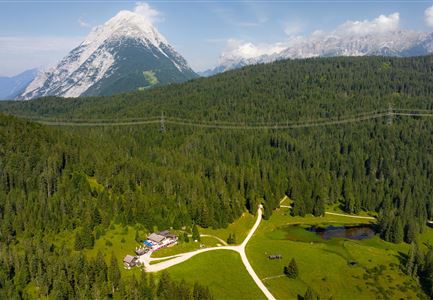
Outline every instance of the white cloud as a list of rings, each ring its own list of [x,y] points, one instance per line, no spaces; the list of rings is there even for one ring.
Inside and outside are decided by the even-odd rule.
[[[425,21],[428,26],[433,27],[433,6],[430,7],[425,10]]]
[[[0,36],[0,74],[8,76],[18,74],[24,70],[36,67],[47,67],[55,64],[62,58],[72,49],[78,46],[83,39],[83,37],[64,37],[50,36],[28,37],[24,36],[16,37]]]
[[[387,15],[381,15],[373,20],[353,21],[348,21],[341,25],[337,28],[336,33],[340,34],[355,35],[375,34],[384,33],[396,30],[399,28],[400,17],[398,12],[385,16]]]
[[[157,10],[152,7],[147,3],[143,2],[137,2],[135,7],[133,11],[136,13],[141,15],[145,17],[149,22],[153,23],[163,21],[163,16],[161,12]]]
[[[264,44],[254,44],[250,42],[245,42],[241,40],[233,39],[228,39],[226,48],[221,56],[221,60],[225,61],[227,60],[243,58],[246,59],[258,57],[264,55],[268,55],[280,52],[286,48],[286,46],[284,43]]]
[[[78,21],[78,23],[81,27],[88,28],[92,27],[90,23],[86,22],[83,18],[79,18]]]
[[[283,23],[283,29],[288,37],[285,41],[267,44],[255,44],[241,40],[229,39],[225,48],[220,57],[220,62],[225,62],[231,60],[256,58],[263,55],[270,55],[281,52],[291,45],[302,43],[313,40],[317,41],[330,36],[350,36],[372,34],[382,34],[399,29],[400,16],[397,12],[387,16],[381,15],[373,20],[353,21],[348,21],[339,26],[334,31],[326,31],[316,30],[308,36],[302,36],[298,35],[302,30],[301,23],[297,22],[287,23]],[[433,7],[432,14],[433,16]]]

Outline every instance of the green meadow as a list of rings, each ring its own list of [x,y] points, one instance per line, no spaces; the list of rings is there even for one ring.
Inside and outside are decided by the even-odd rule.
[[[179,280],[184,279],[188,282],[198,282],[209,287],[215,299],[266,299],[245,269],[240,257],[238,253],[228,250],[214,251],[206,252],[195,256],[189,260],[168,269],[169,274],[174,278]]]
[[[223,240],[226,241],[230,233],[231,234],[235,234],[236,238],[236,244],[240,244],[245,238],[252,227],[256,219],[256,216],[252,215],[247,212],[244,212],[239,219],[234,222],[230,224],[225,228],[216,229],[208,228],[199,228],[199,232],[202,234],[212,235],[218,237]]]
[[[323,299],[379,299],[421,299],[426,297],[415,280],[402,272],[399,265],[402,255],[406,254],[409,248],[407,244],[394,244],[382,241],[378,236],[363,240],[352,240],[340,238],[333,238],[326,241],[314,233],[308,231],[304,228],[313,225],[325,227],[329,225],[352,225],[372,222],[368,220],[328,215],[324,217],[291,217],[288,213],[288,209],[281,208],[275,211],[270,220],[263,222],[247,246],[247,255],[255,271],[271,292],[278,299],[294,299],[305,294],[306,289],[310,287]],[[290,279],[283,274],[283,269],[293,257],[296,260],[300,275],[295,279]],[[282,254],[282,260],[269,260],[268,255]]]

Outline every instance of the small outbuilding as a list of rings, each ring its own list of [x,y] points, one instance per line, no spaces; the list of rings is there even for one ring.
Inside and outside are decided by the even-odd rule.
[[[129,268],[133,267],[137,265],[138,258],[136,256],[126,255],[123,260],[124,266],[128,268]]]
[[[135,253],[139,256],[146,254],[149,250],[148,248],[144,247],[139,247],[135,249]]]
[[[278,254],[276,255],[269,255],[268,258],[270,260],[282,259],[282,255]]]

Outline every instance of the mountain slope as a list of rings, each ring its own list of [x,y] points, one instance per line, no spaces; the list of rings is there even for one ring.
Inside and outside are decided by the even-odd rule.
[[[152,82],[147,81],[143,72],[153,71],[160,85],[185,81],[197,77],[193,70],[189,67],[185,59],[170,46],[165,38],[157,31],[155,27],[142,16],[129,11],[121,11],[117,15],[101,26],[95,28],[81,44],[70,52],[56,67],[47,72],[39,74],[18,99],[30,99],[43,96],[52,95],[67,97],[72,97],[98,95],[109,95],[115,93],[135,90],[152,86]]]
[[[208,76],[249,65],[261,63],[267,63],[278,60],[285,59],[298,59],[314,57],[353,56],[391,56],[402,57],[426,55],[433,52],[433,34],[406,30],[397,30],[395,31],[378,34],[356,34],[352,35],[347,33],[335,32],[327,34],[318,32],[309,37],[302,37],[294,38],[287,42],[287,45],[284,50],[269,54],[246,58],[239,55],[237,49],[221,54],[219,65],[213,69],[202,72],[203,76]]]
[[[202,78],[179,84],[153,88],[145,91],[106,97],[93,97],[62,100],[58,98],[51,97],[29,102],[17,101],[0,103],[0,111],[13,114],[40,117],[50,117],[64,119],[89,119],[156,118],[163,112],[165,116],[197,121],[213,122],[260,123],[291,122],[309,119],[336,118],[340,116],[386,109],[390,103],[395,107],[432,109],[433,86],[431,81],[433,69],[433,55],[403,58],[387,57],[349,57],[315,58],[295,60],[283,60],[271,63],[245,67],[207,78]]]
[[[37,75],[37,69],[32,69],[23,72],[15,76],[11,77],[0,77],[0,100],[13,99],[23,92],[24,90],[29,84]]]

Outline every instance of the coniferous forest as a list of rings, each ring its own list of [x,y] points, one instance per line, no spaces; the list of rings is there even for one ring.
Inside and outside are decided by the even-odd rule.
[[[98,255],[93,262],[74,252],[51,245],[47,236],[77,229],[82,233],[81,247],[92,247],[92,240],[85,240],[113,224],[131,225],[140,224],[150,231],[154,228],[180,228],[194,223],[204,227],[222,228],[235,220],[247,209],[254,214],[261,202],[267,219],[285,194],[294,200],[293,215],[322,215],[327,205],[338,204],[346,213],[376,212],[381,238],[393,242],[412,242],[433,217],[433,121],[428,118],[395,116],[391,123],[381,118],[347,124],[306,128],[249,130],[204,128],[165,124],[164,131],[159,124],[127,126],[46,126],[6,114],[41,120],[110,120],[157,117],[162,113],[169,118],[184,118],[194,122],[226,122],[249,124],[318,120],[387,109],[391,102],[394,107],[409,109],[433,109],[433,56],[414,58],[328,58],[286,61],[248,67],[209,78],[140,92],[99,98],[60,99],[54,97],[23,102],[0,103],[0,151],[0,298],[25,298],[24,289],[31,281],[48,295],[58,298],[80,298],[113,296],[123,298],[171,299],[169,295],[157,294],[163,290],[184,295],[186,300],[212,298],[205,287],[177,283],[164,275],[163,284],[171,288],[158,289],[150,275],[143,274],[142,278],[124,279],[118,277],[117,262],[108,265]],[[90,178],[104,187],[100,190],[91,189]]]

